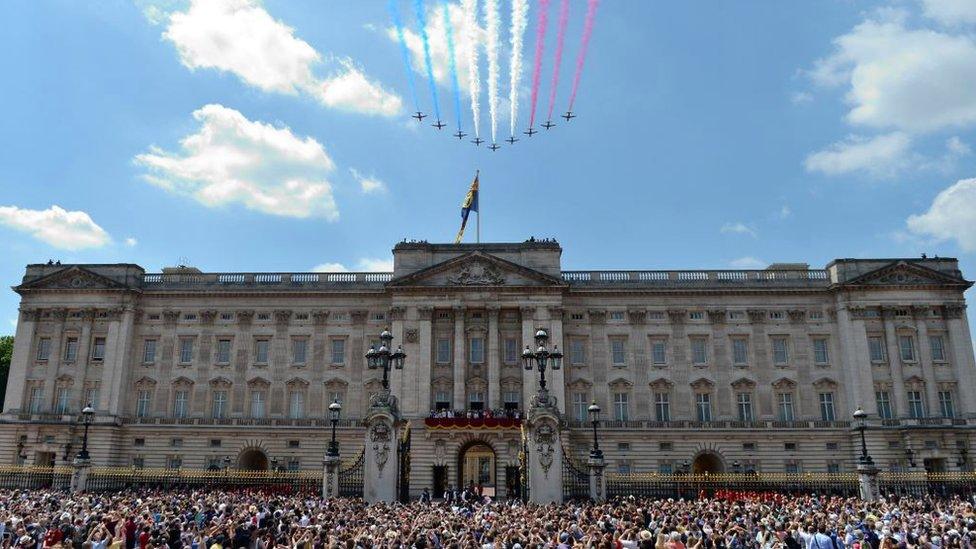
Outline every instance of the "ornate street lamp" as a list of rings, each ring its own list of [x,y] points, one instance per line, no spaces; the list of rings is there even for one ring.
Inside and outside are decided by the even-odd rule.
[[[223,459],[224,470],[228,470],[231,462],[231,460],[230,456],[225,456]]]
[[[403,368],[404,362],[406,355],[400,345],[395,351],[391,352],[393,334],[386,328],[380,335],[381,344],[378,349],[371,345],[369,350],[364,357],[367,359],[367,367],[370,369],[383,369],[382,385],[385,393],[389,393],[389,372],[391,368],[399,370]]]
[[[279,461],[277,457],[275,456],[274,458],[273,456],[271,460],[272,472],[278,473],[278,465]]]
[[[868,455],[866,446],[865,431],[866,427],[865,420],[868,414],[859,408],[853,412],[853,418],[857,421],[860,434],[861,444],[861,454],[859,458],[860,463],[867,465],[873,464],[872,458]]]
[[[88,440],[89,428],[94,419],[95,411],[90,404],[84,407],[82,411],[82,417],[81,419],[84,426],[83,441],[83,447],[76,457],[80,461],[88,461],[90,457],[88,450]]]
[[[558,345],[554,346],[552,351],[549,351],[546,345],[549,339],[549,335],[547,331],[543,329],[539,329],[535,335],[535,341],[537,349],[534,353],[527,344],[522,354],[523,363],[525,370],[530,371],[536,368],[540,374],[539,395],[539,399],[540,403],[548,402],[548,392],[546,387],[545,372],[548,367],[555,371],[561,369],[561,361],[564,355],[558,350]]]
[[[339,420],[342,407],[338,400],[336,400],[328,406],[332,431],[331,434],[331,440],[329,443],[327,451],[327,456],[334,457],[339,457],[339,445],[336,439],[336,430]]]
[[[913,468],[917,466],[914,458],[915,452],[911,447],[908,447],[905,452],[906,456],[909,466]]]
[[[734,460],[732,464],[734,473],[739,473],[741,472],[740,468],[741,464],[738,460]]]
[[[599,447],[597,430],[599,421],[599,416],[601,409],[594,400],[588,408],[588,412],[593,428],[593,446],[590,453],[590,457],[594,459],[603,459],[603,453]]]

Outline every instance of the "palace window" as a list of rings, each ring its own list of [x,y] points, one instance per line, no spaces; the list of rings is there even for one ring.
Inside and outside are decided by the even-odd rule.
[[[911,418],[921,418],[925,417],[923,400],[921,391],[912,390],[907,392],[909,412]]]
[[[610,340],[611,348],[611,363],[615,366],[622,366],[626,364],[626,359],[625,338],[613,338]]]
[[[835,421],[835,415],[833,393],[819,393],[819,402],[821,417],[822,421]]]
[[[901,360],[905,362],[912,362],[916,360],[914,337],[907,335],[903,335],[898,337]]]
[[[824,365],[829,363],[828,339],[824,337],[817,337],[812,339],[814,354],[814,363],[820,365]]]
[[[29,409],[31,413],[40,413],[42,409],[44,397],[43,392],[43,387],[35,386],[30,388],[29,405]]]
[[[92,352],[91,357],[93,361],[103,361],[105,357],[106,343],[106,337],[94,337],[93,339]]]
[[[628,393],[622,392],[618,392],[613,394],[614,404],[614,419],[620,421],[627,421],[629,418],[629,397]]]
[[[738,337],[732,339],[733,360],[733,364],[738,365],[744,365],[748,364],[748,341],[746,338]]]
[[[96,383],[94,386],[89,387],[85,389],[85,398],[84,402],[85,404],[97,409],[99,405],[99,389]]]
[[[136,416],[141,418],[144,417],[148,417],[150,413],[151,395],[150,390],[143,389],[138,391],[137,397]]]
[[[651,351],[652,363],[656,365],[663,365],[667,364],[667,350],[666,341],[662,340],[653,340],[651,343]]]
[[[73,362],[77,360],[78,344],[78,337],[67,337],[65,347],[64,358],[65,362]]]
[[[188,394],[188,390],[177,390],[174,394],[174,401],[173,416],[179,418],[184,418],[187,416]]]
[[[657,392],[654,394],[655,408],[655,416],[657,421],[670,421],[670,415],[669,394],[665,392]]]
[[[570,362],[572,365],[579,366],[584,365],[586,361],[585,359],[586,355],[585,350],[585,340],[578,338],[570,339]]]
[[[50,354],[50,345],[51,341],[50,338],[44,337],[38,340],[36,358],[36,360],[41,361],[48,361]]]
[[[212,395],[212,418],[221,419],[226,417],[227,407],[227,391],[223,390],[215,390]]]
[[[448,391],[444,390],[437,390],[434,397],[435,403],[435,409],[440,410],[447,410],[452,407],[451,402],[451,397]]]
[[[624,311],[611,311],[609,315],[610,320],[615,321],[622,321],[625,319],[625,315]]]
[[[931,350],[932,360],[936,362],[944,362],[946,358],[944,340],[943,336],[935,335],[929,337],[930,348]]]
[[[485,405],[485,400],[484,393],[480,391],[472,391],[469,395],[469,409],[474,410],[480,410],[484,409]]]
[[[753,421],[753,416],[751,394],[747,393],[737,393],[737,405],[738,417],[740,421]]]
[[[869,336],[868,341],[869,353],[871,362],[884,362],[886,358],[884,338],[877,336]]]
[[[307,359],[307,338],[296,338],[292,340],[292,363],[298,365],[302,365],[306,363]]]
[[[942,417],[949,418],[955,417],[954,410],[953,400],[951,391],[939,391],[938,395],[941,413]]]
[[[469,362],[472,364],[483,364],[485,355],[484,342],[484,338],[478,337],[474,337],[469,339]]]
[[[182,458],[177,455],[172,455],[167,457],[166,467],[169,469],[178,469],[182,467]]]
[[[451,361],[451,343],[450,339],[445,338],[441,338],[436,340],[436,364],[449,364]]]
[[[793,397],[792,393],[779,393],[777,396],[778,411],[779,419],[782,421],[794,421],[795,418],[793,401]]]
[[[255,341],[255,364],[268,364],[269,358],[270,340],[266,339],[259,339]]]
[[[60,387],[57,389],[56,400],[56,405],[55,412],[61,414],[65,414],[69,412],[70,398],[70,391],[68,387]]]
[[[503,405],[505,410],[518,410],[520,407],[520,392],[513,390],[508,391],[503,391]]]
[[[142,362],[145,364],[151,364],[155,362],[156,352],[157,340],[153,339],[145,339],[143,345],[143,357]]]
[[[696,396],[696,412],[697,420],[701,422],[710,422],[712,417],[711,410],[710,393],[698,393]]]
[[[182,364],[188,364],[192,362],[193,354],[193,338],[185,337],[180,339],[180,349],[179,362]]]
[[[216,364],[229,364],[231,351],[231,339],[219,339],[217,343]]]
[[[691,344],[692,358],[692,363],[696,365],[703,365],[707,364],[708,360],[707,345],[706,338],[700,337],[695,337],[690,340]]]
[[[516,339],[512,338],[504,338],[504,351],[503,360],[506,365],[512,365],[517,364],[519,354],[518,351],[518,343]]]
[[[889,392],[883,390],[875,391],[876,401],[879,417],[882,419],[891,419],[893,416]]]
[[[252,418],[263,418],[266,413],[266,392],[262,390],[253,390],[251,393],[251,399],[250,414]]]
[[[292,390],[289,394],[289,417],[295,419],[304,417],[304,395],[303,391],[297,390]]]
[[[331,364],[336,365],[341,365],[345,363],[345,339],[331,339]]]
[[[773,361],[775,365],[787,365],[789,362],[789,353],[788,338],[784,336],[777,336],[772,338]]]
[[[572,407],[574,418],[578,421],[587,421],[588,417],[588,409],[589,403],[587,399],[587,394],[583,392],[574,392],[572,395]]]

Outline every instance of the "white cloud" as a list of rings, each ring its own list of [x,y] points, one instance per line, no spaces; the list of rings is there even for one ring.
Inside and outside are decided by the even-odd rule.
[[[361,258],[356,264],[356,271],[363,272],[393,272],[393,258],[386,259],[376,258]],[[317,265],[312,268],[312,272],[350,272],[351,270],[342,263],[334,262],[330,262]]]
[[[144,176],[147,181],[172,193],[188,196],[209,207],[215,207],[238,203],[250,209],[274,215],[302,218],[316,216],[335,222],[340,215],[327,176],[334,171],[334,164],[321,144],[311,137],[300,138],[286,127],[277,128],[261,122],[248,120],[238,111],[216,104],[209,104],[195,111],[192,116],[201,123],[197,132],[181,139],[179,152],[168,152],[152,146],[147,153],[136,156],[135,161],[151,171]]]
[[[763,269],[767,267],[768,263],[760,259],[749,256],[738,258],[730,261],[730,266],[734,268],[743,269]]]
[[[427,13],[427,32],[434,77],[437,82],[445,86],[450,86],[449,59],[449,52],[441,2],[432,3]],[[461,7],[451,2],[448,6],[455,48],[455,59],[459,83],[459,87],[465,90],[469,89],[468,71],[464,69],[470,48],[474,45],[484,43],[484,28],[476,25],[473,31],[476,39],[473,43],[469,38],[469,28]],[[416,72],[426,77],[426,69],[422,39],[417,32],[404,27],[404,39],[411,56],[411,63]],[[387,29],[387,37],[394,42],[399,42],[395,27],[391,27]]]
[[[971,35],[947,33],[929,29],[908,29],[905,24],[907,15],[903,10],[884,9],[834,40],[836,51],[831,55],[818,61],[810,74],[813,80],[824,86],[847,86],[846,102],[851,106],[846,118],[851,124],[882,129],[896,129],[908,132],[927,132],[952,127],[965,127],[976,123],[976,88],[972,84],[976,79],[976,43]]]
[[[726,223],[721,227],[720,232],[724,234],[745,234],[755,238],[758,236],[756,230],[741,222],[736,222],[732,223]]]
[[[951,136],[946,142],[947,153],[957,156],[967,156],[972,153],[971,147],[960,139],[958,136]]]
[[[778,217],[781,219],[787,219],[792,215],[792,211],[789,205],[784,204],[781,208],[778,213]]]
[[[907,218],[907,227],[913,234],[933,237],[940,241],[955,239],[962,249],[969,252],[976,251],[976,178],[960,180],[942,191],[936,196],[927,212]]]
[[[971,0],[922,0],[924,15],[935,20],[944,25],[951,26],[976,23],[976,3]]]
[[[24,209],[14,206],[0,206],[0,224],[28,234],[56,248],[70,250],[101,247],[112,241],[109,234],[92,220],[85,211],[68,211],[55,204],[45,210],[36,210]]]
[[[849,136],[846,140],[834,143],[827,149],[810,154],[805,161],[807,171],[833,176],[858,172],[863,172],[875,177],[889,177],[906,167],[910,153],[911,139],[909,135],[901,132],[880,135],[869,139],[861,136]]]
[[[174,44],[182,62],[189,69],[214,69],[231,73],[246,83],[266,92],[290,94],[308,93],[329,107],[360,113],[393,116],[401,110],[401,99],[370,79],[348,59],[339,61],[340,69],[330,77],[322,79],[316,77],[312,69],[322,61],[322,55],[309,44],[295,35],[294,29],[275,19],[255,0],[193,0],[187,10],[162,13],[158,6],[151,5],[143,11],[151,21],[165,20],[168,24],[162,37]]]
[[[127,237],[124,241],[125,245],[129,247],[133,247],[137,245],[138,243],[137,239],[133,237]]]
[[[385,192],[387,189],[385,183],[373,176],[366,176],[362,174],[357,170],[351,167],[349,170],[355,180],[359,183],[361,192],[365,194],[369,194]]]
[[[792,94],[790,99],[792,104],[799,105],[809,103],[813,101],[813,95],[808,92],[803,91],[799,92],[796,92]]]

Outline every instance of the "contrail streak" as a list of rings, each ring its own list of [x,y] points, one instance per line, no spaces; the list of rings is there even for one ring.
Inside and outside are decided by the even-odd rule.
[[[425,62],[428,79],[429,88],[432,95],[435,116],[439,122],[441,118],[439,108],[439,104],[436,84],[434,76],[428,36],[426,28],[426,15],[424,9],[423,0],[414,0],[414,8],[415,10],[423,46]]]
[[[564,47],[566,30],[569,17],[569,0],[561,0],[558,24],[557,41],[554,59],[554,64],[549,101],[548,115],[548,119],[552,118],[560,74],[560,70]]]
[[[485,13],[487,37],[486,45],[488,64],[488,76],[487,80],[492,143],[496,142],[497,122],[499,64],[499,49],[498,51],[500,21],[497,0],[485,0]]]
[[[516,132],[519,92],[522,70],[522,55],[524,32],[527,25],[528,0],[512,0],[511,31],[510,41],[511,49],[510,74],[510,134],[513,138]]]
[[[535,53],[532,82],[530,108],[530,121],[529,123],[530,129],[534,124],[538,95],[540,83],[541,69],[545,38],[548,20],[548,9],[550,0],[539,0],[538,7],[538,19],[536,33]]]
[[[453,36],[453,31],[450,19],[449,5],[447,0],[442,0],[443,14],[443,20],[445,28],[449,57],[449,66],[452,84],[454,99],[455,113],[457,120],[457,126],[460,134],[461,129],[461,113],[460,94],[458,78],[455,57],[455,46]]]
[[[481,88],[478,52],[479,45],[477,19],[477,0],[462,0],[462,4],[469,47],[468,54],[468,66],[469,88],[473,121],[474,134],[476,138],[480,137],[480,92]]]
[[[581,46],[578,54],[575,74],[570,97],[568,110],[572,111],[576,96],[589,43],[593,28],[595,15],[599,0],[588,0],[588,4],[581,42]]]
[[[403,26],[396,0],[389,0],[389,10],[395,26],[398,39],[404,64],[407,74],[408,84],[416,111],[420,111],[418,98],[412,70],[409,58],[409,53],[404,35]]]

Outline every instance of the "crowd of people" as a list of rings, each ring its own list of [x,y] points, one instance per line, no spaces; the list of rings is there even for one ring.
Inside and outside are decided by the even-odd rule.
[[[521,419],[521,411],[516,409],[479,409],[457,410],[444,408],[440,409],[431,410],[429,418],[457,418],[480,419],[502,418],[511,419]]]
[[[428,548],[525,549],[529,548],[700,549],[972,549],[976,543],[976,513],[967,499],[895,498],[868,503],[852,498],[812,496],[790,498],[738,497],[688,500],[625,498],[599,504],[580,502],[541,506],[479,498],[369,505],[359,500],[324,500],[311,495],[292,495],[254,491],[160,491],[144,490],[97,494],[69,494],[54,491],[0,490],[0,531],[3,548],[141,549],[156,548],[223,549]]]

